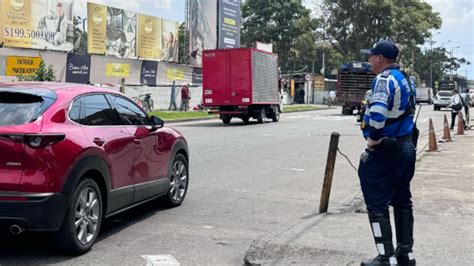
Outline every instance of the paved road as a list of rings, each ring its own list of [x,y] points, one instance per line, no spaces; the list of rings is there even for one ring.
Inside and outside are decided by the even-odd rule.
[[[341,136],[339,147],[356,165],[364,145],[354,116],[341,116],[339,107],[328,110],[283,114],[279,123],[268,122],[264,124],[253,123],[246,125],[236,120],[226,127],[218,120],[172,124],[187,137],[191,152],[190,190],[183,205],[174,209],[162,209],[155,201],[106,221],[99,240],[90,252],[80,257],[64,257],[56,253],[49,237],[43,234],[25,234],[19,237],[9,237],[2,235],[0,242],[0,263],[49,263],[72,264],[95,263],[137,265],[145,262],[141,255],[170,254],[181,263],[186,265],[207,264],[242,264],[245,253],[252,241],[272,232],[280,232],[298,218],[313,216],[317,211],[331,132],[339,132]],[[336,212],[344,208],[359,191],[357,174],[342,156],[338,156],[335,169],[330,205],[330,210]],[[433,112],[432,108],[424,106],[418,123],[423,134],[420,147],[426,142],[428,117],[433,117],[436,126],[441,130],[443,112]]]

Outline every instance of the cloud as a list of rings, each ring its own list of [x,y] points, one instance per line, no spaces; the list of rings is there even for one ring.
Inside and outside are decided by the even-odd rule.
[[[154,6],[159,9],[166,9],[171,10],[171,0],[157,0],[154,2]]]

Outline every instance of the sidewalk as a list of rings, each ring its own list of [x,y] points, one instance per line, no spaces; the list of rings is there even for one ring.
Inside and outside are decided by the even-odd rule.
[[[438,152],[425,154],[417,164],[416,171],[412,184],[415,222],[414,253],[419,265],[472,265],[474,256],[474,131],[466,131],[466,136],[453,135],[453,142],[439,144]],[[359,265],[363,259],[375,257],[376,253],[362,197],[358,196],[340,212],[329,208],[329,213],[321,215],[316,213],[310,217],[299,217],[289,225],[287,230],[273,233],[255,241],[250,247],[245,257],[245,264],[250,265],[268,264],[273,265]]]

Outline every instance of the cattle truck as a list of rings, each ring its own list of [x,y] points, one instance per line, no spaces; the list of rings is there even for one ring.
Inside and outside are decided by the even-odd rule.
[[[376,75],[373,73],[369,64],[365,62],[353,61],[342,65],[338,70],[337,81],[337,94],[338,100],[342,105],[342,115],[352,115],[355,108],[360,112],[367,90],[370,90],[372,82]]]

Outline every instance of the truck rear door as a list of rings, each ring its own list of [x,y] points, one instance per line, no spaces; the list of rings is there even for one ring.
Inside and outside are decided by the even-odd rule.
[[[251,104],[252,100],[252,86],[251,82],[252,78],[251,59],[250,54],[251,56],[250,50],[246,49],[244,50],[233,50],[230,54],[230,97],[232,105],[246,105]]]
[[[204,52],[203,61],[203,102],[205,106],[210,106],[231,105],[231,90],[229,72],[229,52],[225,51],[219,51],[211,50]]]

